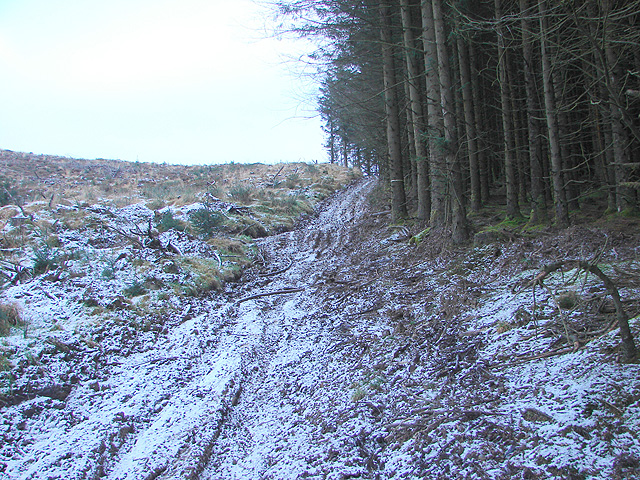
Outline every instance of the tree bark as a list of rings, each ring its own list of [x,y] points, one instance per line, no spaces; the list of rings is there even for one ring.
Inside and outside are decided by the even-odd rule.
[[[619,213],[631,208],[633,204],[629,190],[624,184],[629,179],[624,165],[628,162],[627,150],[630,140],[624,126],[624,114],[622,110],[622,90],[621,86],[619,60],[612,44],[612,39],[615,38],[615,33],[611,27],[608,21],[604,33],[605,71],[609,94],[609,102],[613,148],[616,201],[616,208]],[[611,0],[602,0],[604,17],[608,17],[611,13]]]
[[[504,34],[504,29],[502,25],[502,21],[501,0],[494,0],[494,4],[496,19],[497,46],[498,62],[498,76],[500,87],[501,109],[503,132],[504,161],[505,169],[506,193],[506,215],[507,219],[516,219],[521,218],[518,199],[517,176],[515,150],[515,138],[514,134],[509,92],[507,55],[505,47]]]
[[[547,218],[547,206],[545,200],[542,161],[541,129],[538,119],[540,115],[540,109],[538,104],[536,82],[534,72],[534,56],[531,38],[532,34],[531,27],[528,17],[530,13],[529,8],[529,0],[519,0],[521,17],[522,41],[527,111],[527,119],[528,147],[531,188],[531,214],[529,222],[533,224],[546,222]]]
[[[555,103],[553,88],[551,64],[547,47],[547,39],[546,37],[548,29],[546,0],[540,0],[538,5],[539,9],[540,35],[540,42],[542,65],[546,120],[551,161],[551,172],[555,206],[556,222],[561,228],[565,228],[569,226],[569,220],[565,189],[564,188],[562,172],[562,162],[560,146],[559,132],[557,123]]]
[[[480,193],[481,203],[485,204],[489,202],[489,170],[487,156],[484,148],[483,133],[487,130],[481,126],[484,126],[486,110],[482,108],[483,103],[481,97],[481,79],[476,67],[478,60],[477,51],[473,42],[468,45],[470,61],[472,69],[471,82],[471,86],[473,101],[474,118],[476,123],[475,129],[477,136],[478,158],[480,182]]]
[[[396,74],[393,48],[391,11],[389,0],[381,0],[380,5],[381,31],[385,109],[387,132],[387,144],[390,161],[390,179],[392,194],[392,221],[397,221],[408,217],[407,211],[402,162],[400,122],[396,88]]]
[[[450,185],[452,217],[452,239],[454,243],[462,243],[468,240],[469,232],[466,215],[459,155],[457,153],[457,129],[455,113],[455,106],[449,59],[449,51],[447,44],[442,0],[432,0],[434,29],[435,29],[436,46],[438,59],[441,100],[444,119],[445,135],[444,147],[446,158],[445,164],[447,168]]]
[[[481,207],[480,176],[478,157],[477,135],[476,128],[476,120],[474,114],[470,66],[467,46],[464,41],[462,35],[457,35],[457,46],[462,94],[462,98],[464,115],[464,123],[469,161],[470,185],[470,206],[472,212],[477,213]]]
[[[442,145],[444,141],[444,121],[440,104],[440,85],[438,75],[439,68],[432,8],[430,1],[424,0],[421,5],[423,32],[423,41],[425,68],[425,80],[427,103],[427,119],[429,154],[429,172],[431,195],[431,203],[430,222],[431,226],[436,228],[445,226],[446,220],[446,205],[447,177],[445,157]]]
[[[415,148],[415,153],[417,176],[417,198],[418,202],[417,215],[419,220],[425,221],[429,219],[431,203],[428,183],[427,151],[425,143],[425,133],[424,116],[421,90],[418,83],[422,73],[418,63],[419,56],[413,29],[412,11],[409,0],[400,0],[406,63],[408,77],[407,81],[409,93],[411,122],[413,129],[413,140]]]

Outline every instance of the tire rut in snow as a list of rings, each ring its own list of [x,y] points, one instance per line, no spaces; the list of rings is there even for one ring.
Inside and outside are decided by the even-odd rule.
[[[326,452],[325,446],[319,445],[314,433],[322,420],[313,408],[304,408],[332,394],[316,382],[330,384],[333,377],[341,375],[340,364],[331,353],[331,347],[342,339],[335,332],[334,318],[322,311],[323,291],[314,286],[323,271],[333,268],[339,254],[350,238],[350,228],[365,211],[365,197],[374,185],[373,181],[363,181],[336,195],[314,221],[304,228],[264,240],[261,246],[271,259],[287,265],[292,258],[292,266],[273,278],[259,278],[247,285],[243,295],[248,296],[265,290],[274,291],[285,288],[303,288],[305,292],[251,300],[237,307],[240,325],[244,315],[263,325],[260,344],[247,364],[248,375],[243,377],[242,394],[237,405],[230,411],[211,455],[211,463],[202,474],[202,479],[233,478],[258,478],[268,469],[278,478],[301,475],[310,457],[321,458]],[[286,471],[278,472],[278,463],[285,465]]]

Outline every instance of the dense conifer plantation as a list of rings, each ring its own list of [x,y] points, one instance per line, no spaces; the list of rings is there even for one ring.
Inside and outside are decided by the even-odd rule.
[[[315,40],[318,48],[310,57],[323,81],[319,103],[327,134],[327,148],[333,161],[362,168],[366,173],[378,173],[389,184],[394,219],[412,215],[436,228],[447,228],[456,243],[468,239],[467,212],[478,212],[485,205],[501,205],[504,219],[568,226],[584,206],[597,204],[610,212],[629,214],[637,211],[640,182],[640,1],[602,0],[481,0],[283,0],[275,2],[284,31]]]

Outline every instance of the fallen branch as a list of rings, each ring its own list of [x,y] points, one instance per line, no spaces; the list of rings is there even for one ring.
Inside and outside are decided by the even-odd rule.
[[[277,271],[273,272],[263,273],[259,273],[258,276],[263,277],[269,277],[278,275],[285,272],[292,267],[293,263],[294,263],[293,258],[290,258],[290,260],[289,264],[285,267]]]
[[[278,171],[273,177],[270,183],[270,185],[275,187],[276,185],[275,181],[278,176],[279,176],[283,169],[284,169],[285,165],[282,165],[282,166]]]
[[[222,266],[222,261],[218,253],[214,251],[213,254],[215,257],[218,263],[219,268],[223,267]]]
[[[144,248],[144,246],[142,242],[138,239],[133,236],[122,231],[114,227],[107,224],[103,225],[108,229],[113,231],[118,234],[135,244],[138,248]]]
[[[550,351],[535,355],[524,357],[519,358],[513,362],[509,363],[503,365],[499,364],[494,365],[494,367],[509,367],[519,365],[531,361],[544,358],[571,353],[577,351],[573,345],[572,347],[559,350]]]
[[[568,264],[577,264],[578,268],[586,271],[598,277],[603,283],[607,291],[612,298],[616,309],[616,316],[620,330],[620,335],[622,343],[622,350],[621,361],[624,363],[630,363],[636,359],[638,355],[638,351],[631,333],[628,321],[629,317],[624,309],[618,289],[610,278],[594,263],[581,260],[568,260],[553,263],[543,268],[542,272],[529,284],[534,286],[539,285],[543,286],[543,280],[551,273],[561,269]]]
[[[242,298],[235,303],[238,304],[251,300],[264,297],[276,295],[280,295],[301,292],[305,290],[304,288],[287,288],[289,289],[284,289],[276,291],[262,293]]]

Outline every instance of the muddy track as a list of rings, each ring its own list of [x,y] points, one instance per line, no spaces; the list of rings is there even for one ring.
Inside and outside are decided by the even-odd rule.
[[[188,364],[187,370],[196,370],[190,381],[172,396],[172,403],[185,401],[170,417],[185,415],[193,418],[173,418],[164,421],[178,426],[180,430],[152,449],[161,453],[153,465],[153,455],[147,455],[142,464],[134,463],[149,449],[147,432],[141,431],[132,449],[120,457],[109,473],[109,478],[233,478],[242,463],[242,456],[249,458],[249,466],[237,478],[258,478],[263,465],[250,457],[254,452],[267,462],[263,447],[272,448],[274,436],[286,435],[281,426],[265,429],[262,421],[266,411],[292,416],[281,404],[282,391],[298,381],[299,369],[288,370],[291,364],[306,356],[315,360],[312,368],[323,368],[318,363],[331,340],[328,332],[334,327],[321,320],[316,295],[322,295],[314,286],[318,276],[333,260],[325,255],[327,251],[337,252],[348,238],[348,226],[364,213],[364,200],[374,183],[364,181],[336,195],[317,217],[304,228],[265,239],[260,245],[272,271],[286,270],[276,275],[261,275],[259,270],[248,272],[246,279],[226,302],[222,302],[215,311],[195,319],[192,333],[200,338],[196,364]],[[291,294],[267,296],[239,303],[239,299],[292,288],[302,290]],[[241,450],[230,455],[229,445],[238,446]],[[188,405],[195,393],[202,401]]]
[[[364,199],[373,186],[373,181],[364,181],[336,196],[313,222],[304,228],[267,239],[260,246],[278,271],[290,266],[286,271],[273,276],[256,278],[245,285],[243,296],[294,289],[303,289],[295,293],[265,297],[243,303],[235,308],[236,324],[254,329],[253,344],[243,357],[242,366],[243,375],[233,400],[233,406],[224,422],[209,465],[202,474],[202,478],[260,478],[266,470],[277,471],[273,466],[281,461],[289,465],[309,458],[317,447],[307,421],[312,412],[306,410],[321,393],[322,385],[315,384],[318,371],[331,376],[331,345],[341,340],[334,319],[323,310],[325,292],[320,284],[324,273],[333,270],[340,261],[340,254],[351,235],[349,228],[365,213]]]
[[[0,478],[134,479],[259,478],[277,455],[273,448],[283,448],[273,437],[300,436],[304,451],[289,450],[290,459],[305,458],[312,449],[303,446],[314,441],[308,436],[302,404],[315,393],[317,385],[305,384],[305,369],[325,369],[330,345],[335,338],[331,317],[321,312],[323,289],[317,285],[322,273],[331,268],[335,256],[349,239],[349,228],[364,212],[364,200],[374,181],[361,181],[333,196],[317,217],[298,230],[261,240],[260,245],[268,264],[250,270],[233,289],[193,307],[196,316],[167,319],[168,328],[161,332],[141,332],[113,324],[104,328],[104,346],[99,351],[80,346],[65,357],[56,354],[47,368],[53,373],[59,368],[68,368],[71,353],[76,370],[92,380],[77,383],[65,399],[40,397],[8,407],[2,415],[29,418],[28,429],[19,426],[21,443],[12,462],[0,470]],[[241,302],[237,300],[289,288],[297,290],[293,293],[266,296]]]

